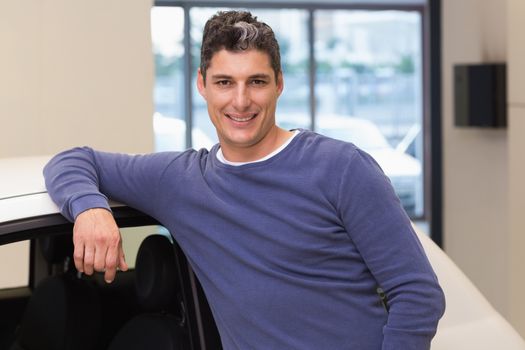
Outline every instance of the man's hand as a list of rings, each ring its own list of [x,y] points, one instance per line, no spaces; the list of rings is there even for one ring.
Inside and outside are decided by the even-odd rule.
[[[105,270],[105,282],[110,283],[114,280],[117,268],[124,271],[128,269],[125,259],[122,247],[122,241],[119,229],[110,211],[100,208],[96,208],[85,211],[78,215],[75,221],[73,232],[74,254],[74,259],[75,265],[78,271],[91,275],[95,271],[101,272]]]

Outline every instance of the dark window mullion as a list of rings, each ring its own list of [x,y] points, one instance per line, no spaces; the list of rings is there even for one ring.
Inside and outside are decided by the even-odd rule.
[[[441,104],[442,100],[441,91],[442,86],[441,55],[441,0],[429,0],[429,34],[430,58],[430,97],[429,101],[430,107],[430,112],[431,148],[430,152],[431,172],[431,191],[426,195],[430,195],[431,205],[430,211],[431,237],[439,246],[443,247],[443,192],[442,135],[442,109]]]
[[[310,117],[310,129],[315,131],[316,105],[315,90],[316,72],[315,49],[314,45],[315,43],[314,18],[314,10],[310,8],[309,12],[308,23],[308,31],[309,53],[309,89],[310,97],[309,95]]]
[[[192,141],[193,116],[192,89],[192,63],[191,40],[190,30],[191,26],[190,15],[190,6],[183,6],[184,14],[184,40],[183,38],[184,46],[184,83],[185,87],[184,98],[184,103],[185,119],[186,129],[185,133],[186,139],[186,148],[191,148],[193,144]]]

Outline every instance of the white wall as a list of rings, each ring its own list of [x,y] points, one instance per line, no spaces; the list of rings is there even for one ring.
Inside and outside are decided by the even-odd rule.
[[[509,85],[509,139],[508,143],[509,161],[509,204],[510,208],[509,213],[510,239],[509,248],[509,272],[510,276],[509,293],[509,319],[516,326],[523,336],[525,336],[525,301],[523,297],[525,290],[525,181],[525,67],[525,2],[521,0],[507,0],[508,23],[507,24],[508,38]]]
[[[89,145],[103,150],[139,153],[153,151],[153,62],[150,33],[150,10],[153,0],[25,0],[21,1],[0,1],[0,157],[46,154],[53,154],[63,149],[79,145]],[[29,245],[25,243],[0,247],[0,260],[11,264],[0,267],[0,288],[27,285],[28,281]],[[14,257],[20,260],[13,264]]]
[[[34,154],[51,154],[67,147],[85,144],[108,150],[132,152],[145,152],[153,150],[152,117],[153,113],[152,90],[154,77],[150,33],[150,10],[153,0],[46,0],[0,1],[0,157]]]
[[[444,0],[442,9],[443,51],[443,100],[444,208],[444,239],[445,249],[452,258],[469,276],[496,307],[504,313],[508,310],[504,296],[508,287],[507,278],[508,263],[506,259],[509,242],[508,235],[508,183],[507,130],[487,130],[476,128],[459,128],[454,126],[453,113],[453,65],[459,63],[475,63],[491,61],[506,61],[506,52],[505,3],[488,0]],[[496,8],[493,4],[501,5]]]
[[[511,321],[521,334],[525,337],[525,303],[521,294],[525,289],[525,265],[522,258],[525,254],[525,224],[523,220],[525,207],[524,162],[525,143],[522,136],[525,132],[525,84],[523,64],[525,60],[524,20],[525,12],[523,0],[496,1],[492,0],[442,0],[443,61],[442,65],[443,77],[444,231],[445,250],[483,292],[494,306]],[[509,126],[505,130],[487,130],[476,128],[458,128],[453,125],[453,91],[452,70],[455,63],[496,62],[508,62],[510,83]]]

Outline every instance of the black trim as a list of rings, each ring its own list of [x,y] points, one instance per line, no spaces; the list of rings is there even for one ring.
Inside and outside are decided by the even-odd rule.
[[[435,243],[443,248],[443,176],[442,153],[442,102],[441,37],[441,0],[429,0],[430,33],[430,113],[431,151],[431,186],[430,190],[431,200],[431,236]]]
[[[10,221],[0,224],[0,245],[21,241],[37,237],[37,235],[57,235],[72,232],[73,224],[63,217],[60,213],[46,215],[23,219]],[[150,217],[130,207],[123,206],[112,208],[113,214],[119,227],[139,226],[141,225],[158,224],[158,222]]]
[[[37,269],[37,263],[36,265],[37,257],[37,250],[35,242],[35,240],[31,240],[30,243],[29,271],[28,282],[28,286],[31,290],[32,289],[36,286],[37,279],[38,281],[37,274],[38,276]]]
[[[309,9],[308,14],[308,39],[310,44],[309,47],[308,59],[309,61],[309,90],[310,124],[310,130],[315,130],[315,124],[317,108],[316,101],[316,70],[317,70],[315,58],[315,15],[313,9]]]
[[[184,53],[183,57],[184,61],[184,83],[185,87],[184,96],[184,108],[186,116],[185,118],[186,126],[185,134],[186,140],[186,148],[191,148],[193,144],[192,136],[193,124],[193,86],[192,75],[193,71],[192,64],[191,39],[191,17],[188,8],[184,7],[184,25],[183,29],[184,33],[183,43],[184,49]]]
[[[194,304],[198,302],[193,291],[191,284],[191,280],[193,273],[187,262],[186,258],[183,252],[176,242],[174,242],[175,256],[177,269],[182,295],[181,294],[184,310],[183,310],[185,319],[184,321],[188,327],[189,337],[188,341],[191,349],[203,349],[205,348],[201,340],[199,328],[199,315],[194,312]]]

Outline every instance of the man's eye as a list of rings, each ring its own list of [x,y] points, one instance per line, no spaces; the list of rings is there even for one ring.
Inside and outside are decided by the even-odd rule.
[[[265,85],[266,83],[266,81],[257,79],[256,79],[252,81],[252,84],[255,85]]]
[[[215,83],[219,86],[227,86],[231,84],[231,82],[227,80],[220,80]]]

